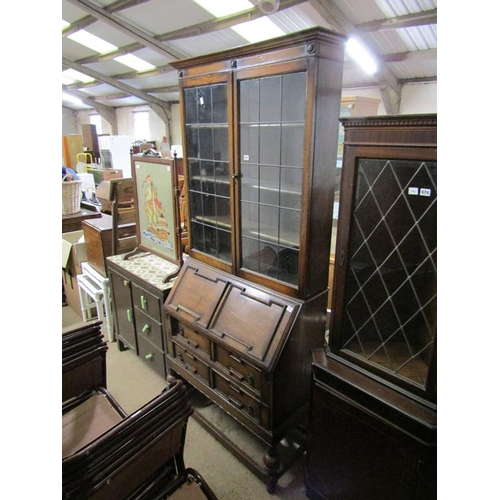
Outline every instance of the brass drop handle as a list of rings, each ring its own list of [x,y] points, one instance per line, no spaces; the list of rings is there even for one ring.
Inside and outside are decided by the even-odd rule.
[[[142,329],[142,333],[148,333],[148,335],[151,329],[150,325],[146,324],[145,324]]]
[[[130,285],[130,281],[126,279],[123,280],[123,284],[125,287],[129,287]]]
[[[148,360],[152,360],[154,357],[154,353],[149,353],[145,355],[145,359]]]
[[[127,318],[129,322],[132,322],[133,320],[133,316],[132,311],[131,309],[127,309]]]
[[[144,310],[148,309],[147,308],[147,298],[142,295],[141,294],[140,300],[141,304],[141,308]]]
[[[247,383],[252,387],[254,387],[255,381],[255,377],[251,374],[250,373],[247,377]]]

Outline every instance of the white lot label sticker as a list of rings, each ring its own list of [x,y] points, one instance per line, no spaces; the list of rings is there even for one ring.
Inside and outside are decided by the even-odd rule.
[[[420,190],[416,187],[409,187],[408,190],[408,194],[411,195],[418,195],[419,191]]]
[[[245,161],[249,161],[249,155],[243,155],[243,160]]]
[[[429,197],[431,196],[431,189],[427,188],[421,188],[420,191],[420,196],[424,196]]]

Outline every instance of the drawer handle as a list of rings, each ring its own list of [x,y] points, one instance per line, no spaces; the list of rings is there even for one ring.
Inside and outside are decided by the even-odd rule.
[[[240,402],[236,401],[230,397],[228,399],[231,404],[232,404],[239,409],[242,409],[243,407],[243,406]]]
[[[244,376],[239,373],[230,367],[229,370],[230,375],[231,375],[235,378],[237,378],[241,383],[244,379]]]
[[[123,280],[123,284],[125,287],[129,287],[130,285],[130,281],[126,279]]]
[[[247,383],[252,387],[254,387],[255,383],[255,379],[254,375],[250,374],[248,375],[247,376]]]
[[[248,414],[252,417],[254,417],[254,413],[255,413],[253,406],[250,404],[248,404],[246,409],[247,409]]]
[[[252,350],[254,346],[253,344],[249,344],[225,332],[221,332],[221,338],[225,337],[226,336],[233,340],[234,341],[244,346],[247,350],[247,351],[251,351]]]
[[[141,308],[144,310],[147,309],[147,298],[142,295],[141,294],[140,300],[141,304]]]
[[[199,347],[199,344],[186,337],[185,338],[186,343],[196,349],[197,348]]]
[[[229,357],[235,361],[240,364],[242,364],[242,360],[234,355],[230,353],[229,356]]]
[[[179,305],[176,306],[176,312],[180,310],[183,311],[193,317],[194,321],[198,321],[200,319],[200,315],[192,311],[188,308],[179,304]]]
[[[194,361],[198,361],[196,357],[187,352],[185,352],[185,355],[189,358]]]
[[[230,389],[231,389],[235,392],[240,395],[242,394],[242,391],[237,387],[230,383],[228,384]]]
[[[131,309],[127,309],[127,318],[129,322],[132,322],[133,320],[133,316],[132,311]]]
[[[195,373],[195,376],[198,372],[199,371],[195,368],[189,365],[186,365],[186,369],[191,370],[194,375]]]
[[[154,353],[149,353],[145,355],[145,359],[148,360],[152,360],[154,357]]]
[[[142,333],[148,333],[148,335],[151,329],[150,325],[146,324],[145,324],[142,329]]]

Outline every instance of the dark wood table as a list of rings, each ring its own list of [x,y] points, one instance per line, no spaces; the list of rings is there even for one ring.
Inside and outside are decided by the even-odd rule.
[[[101,212],[89,210],[89,209],[82,208],[78,213],[67,215],[62,215],[62,233],[71,232],[75,231],[82,230],[82,221],[89,219],[94,219],[99,218],[102,216]]]

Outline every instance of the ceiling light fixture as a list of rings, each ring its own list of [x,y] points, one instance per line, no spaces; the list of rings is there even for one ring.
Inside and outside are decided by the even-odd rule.
[[[375,61],[371,55],[363,45],[355,38],[349,38],[346,44],[346,51],[349,56],[356,61],[357,64],[368,74],[373,74],[378,70],[377,65]]]
[[[278,10],[279,6],[279,0],[259,0],[257,5],[259,9],[263,14],[268,15],[275,13]]]

